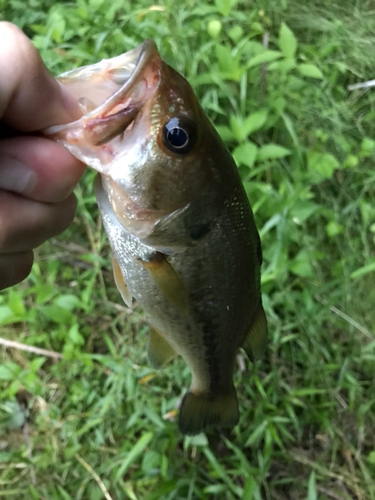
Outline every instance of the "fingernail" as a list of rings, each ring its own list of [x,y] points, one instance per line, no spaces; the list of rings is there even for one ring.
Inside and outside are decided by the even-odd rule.
[[[2,153],[0,156],[0,189],[6,190],[22,194],[29,192],[33,189],[37,182],[37,175],[27,166],[7,154]]]

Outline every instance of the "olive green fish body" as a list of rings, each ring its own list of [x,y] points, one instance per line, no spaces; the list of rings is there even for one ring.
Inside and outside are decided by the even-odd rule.
[[[211,425],[232,426],[238,422],[238,405],[232,377],[237,349],[242,346],[254,360],[261,356],[266,345],[267,327],[261,302],[260,283],[261,247],[251,208],[232,157],[204,113],[187,81],[162,61],[153,42],[149,41],[121,56],[62,75],[62,80],[78,98],[83,110],[82,118],[70,124],[50,128],[46,132],[64,145],[74,154],[101,173],[96,182],[96,194],[105,229],[112,249],[115,280],[124,301],[130,306],[133,296],[146,312],[152,326],[147,349],[150,364],[158,369],[179,353],[186,362],[192,372],[192,384],[181,404],[179,426],[184,434],[196,434]]]
[[[238,422],[237,398],[233,389],[232,374],[237,349],[243,344],[250,331],[254,317],[261,306],[260,293],[260,273],[261,257],[260,242],[246,194],[240,185],[223,202],[222,211],[207,234],[196,244],[179,253],[166,257],[184,285],[189,309],[188,314],[176,308],[161,292],[152,277],[140,261],[147,261],[155,253],[155,249],[142,243],[119,224],[103,189],[98,184],[97,197],[105,229],[122,274],[131,294],[146,312],[152,325],[158,329],[173,349],[184,358],[192,373],[191,392],[203,394],[210,401],[229,396],[232,400],[233,407],[228,419],[230,425]],[[199,420],[198,424],[181,430],[189,434],[201,431],[206,422]]]

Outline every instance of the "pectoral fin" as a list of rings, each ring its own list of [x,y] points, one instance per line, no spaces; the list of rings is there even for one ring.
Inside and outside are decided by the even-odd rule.
[[[267,342],[267,320],[262,306],[260,305],[252,326],[250,331],[242,347],[245,350],[251,361],[255,361],[261,358],[266,350]]]
[[[165,255],[159,252],[156,252],[149,261],[140,260],[149,273],[164,296],[173,306],[188,315],[188,300],[185,288],[180,278],[167,259]]]
[[[130,308],[132,307],[132,296],[125,282],[119,265],[116,259],[112,253],[112,264],[115,283],[120,293],[125,304]]]
[[[176,352],[164,338],[160,332],[153,327],[151,329],[149,338],[147,346],[147,355],[149,363],[153,369],[157,369],[161,368],[177,355]]]

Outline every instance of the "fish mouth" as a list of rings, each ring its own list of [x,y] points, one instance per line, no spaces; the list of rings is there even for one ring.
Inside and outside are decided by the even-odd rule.
[[[109,59],[103,60],[98,63],[69,71],[60,75],[58,79],[70,92],[77,100],[82,112],[82,117],[75,121],[64,125],[52,126],[43,131],[44,135],[50,136],[61,143],[77,157],[88,165],[103,174],[108,174],[108,165],[116,155],[116,148],[111,146],[112,139],[124,134],[131,125],[146,102],[156,93],[160,80],[160,68],[161,60],[155,42],[151,40],[147,40],[139,46],[119,56]]]
[[[84,81],[91,84],[89,90],[87,85],[81,89],[85,91],[84,96],[75,95],[86,118],[94,117],[98,115],[108,115],[109,109],[113,115],[116,108],[131,98],[130,94],[134,92],[135,88],[140,81],[146,77],[148,84],[152,83],[145,73],[149,65],[156,59],[160,57],[158,53],[154,40],[147,40],[139,46],[119,56],[98,63],[73,70],[63,74],[58,77],[61,83],[70,86],[73,92],[75,86],[69,84],[74,81]],[[90,110],[90,103],[96,107]],[[101,104],[100,101],[104,96],[104,100]]]

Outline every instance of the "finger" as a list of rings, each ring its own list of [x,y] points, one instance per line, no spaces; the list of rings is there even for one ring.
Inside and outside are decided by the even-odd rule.
[[[75,158],[59,144],[46,138],[29,136],[24,136],[0,140],[0,189],[11,191],[22,194],[34,200],[53,203],[61,201],[68,197],[79,180],[86,166]]]
[[[50,204],[37,202],[6,191],[0,191],[0,254],[26,251],[35,248],[51,237],[59,234],[65,230],[73,220],[76,208],[76,199],[73,194],[63,201],[58,203]]]
[[[0,255],[0,290],[1,290],[14,285],[25,279],[29,274],[32,267],[34,257],[32,251]]]
[[[0,116],[9,125],[19,130],[26,131],[36,131],[52,125],[64,123],[77,119],[81,115],[78,104],[68,91],[47,71],[36,49],[27,37],[18,27],[7,22],[0,22],[1,57],[0,62]]]

